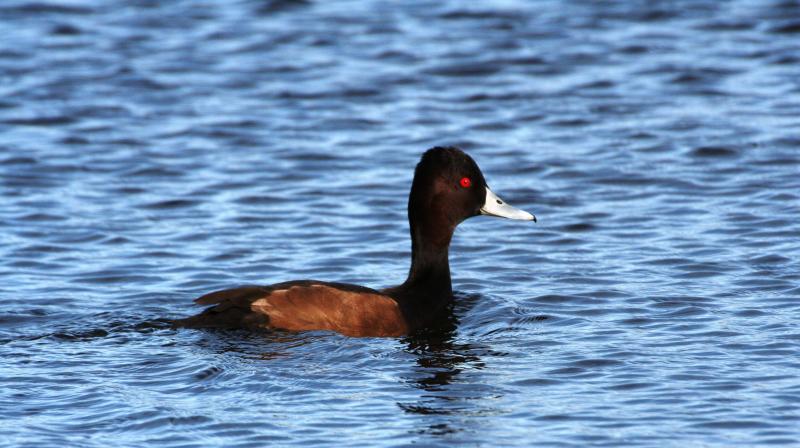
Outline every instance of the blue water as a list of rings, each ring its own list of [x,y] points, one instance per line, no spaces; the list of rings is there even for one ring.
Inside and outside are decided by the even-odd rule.
[[[249,1],[3,0],[0,9],[0,441],[1,447],[280,446],[625,446],[646,447],[800,445],[800,3],[790,0],[394,2]],[[307,278],[384,287],[402,282],[407,271],[410,248],[405,209],[413,168],[422,151],[438,144],[459,145],[477,159],[494,191],[511,204],[537,214],[539,224],[476,217],[459,227],[450,252],[456,301],[448,329],[397,339],[349,338],[324,332],[259,334],[170,329],[167,320],[196,313],[192,298],[217,288]]]

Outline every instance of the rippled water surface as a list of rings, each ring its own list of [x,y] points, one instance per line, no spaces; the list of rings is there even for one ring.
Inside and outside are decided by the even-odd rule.
[[[790,0],[458,2],[3,0],[0,14],[0,445],[41,447],[330,445],[345,446],[445,445],[648,446],[799,445],[800,432],[800,3]],[[455,234],[450,263],[457,296],[449,328],[398,339],[349,338],[323,332],[254,334],[170,329],[167,320],[197,312],[191,299],[214,288],[308,278],[386,287],[404,280],[410,251],[405,208],[413,168],[422,151],[437,144],[461,145],[478,161],[495,191],[516,206],[537,213],[539,224],[478,218],[465,222]]]

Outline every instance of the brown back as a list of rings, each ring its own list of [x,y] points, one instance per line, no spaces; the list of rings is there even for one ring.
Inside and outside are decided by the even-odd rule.
[[[265,296],[251,303],[252,312],[268,316],[270,327],[294,331],[307,330],[331,330],[350,336],[399,336],[405,334],[408,329],[398,304],[391,298],[382,294],[357,291],[349,291],[322,284],[297,285],[284,289],[275,289]]]

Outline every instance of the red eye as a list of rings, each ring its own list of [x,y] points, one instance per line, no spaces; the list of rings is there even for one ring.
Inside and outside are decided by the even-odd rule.
[[[463,177],[460,181],[460,183],[461,187],[466,188],[470,187],[471,186],[471,182],[470,178],[466,177]]]

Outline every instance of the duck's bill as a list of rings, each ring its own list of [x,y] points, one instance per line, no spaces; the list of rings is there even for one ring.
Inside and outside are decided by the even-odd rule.
[[[506,203],[497,196],[486,186],[486,197],[485,202],[481,210],[481,214],[519,220],[531,220],[535,222],[537,221],[535,216],[529,213],[511,206]]]

